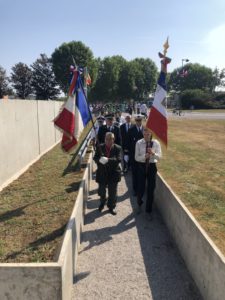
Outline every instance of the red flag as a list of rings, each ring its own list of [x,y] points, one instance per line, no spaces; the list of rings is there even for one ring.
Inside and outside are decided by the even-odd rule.
[[[92,83],[91,78],[89,74],[89,72],[86,76],[85,81],[86,79],[86,84],[89,85],[91,85],[91,81]]]
[[[75,97],[73,94],[71,97],[70,95],[62,110],[56,118],[55,117],[54,123],[56,127],[60,129],[63,133],[62,141],[61,144],[63,149],[67,152],[74,146],[75,146],[77,142],[74,136],[75,124]]]
[[[88,124],[91,118],[87,103],[86,98],[84,94],[79,73],[79,71],[75,70],[74,71],[69,90],[69,97],[63,108],[59,114],[54,121],[55,126],[60,129],[63,133],[62,141],[61,144],[64,151],[69,152],[77,143],[81,133],[86,125]]]
[[[166,81],[165,83],[166,77],[166,66],[171,60],[165,57],[161,62],[162,63],[162,67],[158,81],[154,99],[148,119],[146,125],[167,147],[167,127],[168,129],[167,120],[166,99]]]

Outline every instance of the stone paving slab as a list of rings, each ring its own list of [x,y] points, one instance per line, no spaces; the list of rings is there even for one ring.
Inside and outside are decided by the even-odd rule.
[[[73,294],[73,299],[92,300],[109,299],[149,299],[160,300],[165,299],[178,300],[193,300],[202,299],[178,252],[160,215],[155,208],[153,215],[153,220],[149,221],[145,213],[137,214],[135,213],[136,206],[135,199],[131,194],[131,175],[127,174],[119,184],[118,194],[117,215],[113,217],[106,208],[101,214],[98,210],[99,200],[97,193],[97,185],[93,180],[91,184],[91,189],[85,220],[84,231],[82,235],[82,242],[79,252],[77,270],[77,274],[74,279]]]

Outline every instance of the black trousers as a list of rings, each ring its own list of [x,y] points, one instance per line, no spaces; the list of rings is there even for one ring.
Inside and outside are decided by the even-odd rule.
[[[106,190],[108,187],[108,198],[107,205],[109,209],[113,209],[116,207],[117,197],[117,190],[118,182],[111,182],[107,183],[99,183],[98,194],[100,196],[100,200],[101,204],[105,205],[106,201]]]
[[[157,168],[155,163],[149,163],[146,168],[146,163],[138,163],[138,186],[137,197],[138,205],[142,205],[142,199],[144,195],[146,186],[146,182],[147,184],[146,207],[146,212],[151,212],[154,199],[154,192],[156,184],[156,180]]]
[[[136,195],[138,192],[138,162],[134,161],[136,160],[131,160],[131,164],[132,176],[132,181],[133,191]]]
[[[130,157],[127,163],[125,160],[124,159],[124,155],[128,155],[129,157],[129,153],[125,150],[125,152],[123,148],[123,171],[126,170],[128,170],[130,166]]]

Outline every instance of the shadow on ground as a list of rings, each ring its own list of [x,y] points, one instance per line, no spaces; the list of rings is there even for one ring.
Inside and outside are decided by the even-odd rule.
[[[135,223],[133,219],[133,213],[132,213],[115,226],[106,227],[95,230],[85,231],[82,236],[82,243],[89,242],[88,246],[84,247],[80,253],[81,253],[90,249],[95,246],[100,245],[111,240],[113,236],[121,233],[135,226]],[[88,220],[88,223],[94,222],[94,220],[108,213],[108,210],[103,211],[100,215],[98,209],[92,211],[86,215],[86,220]]]
[[[159,213],[154,206],[153,215],[153,220],[149,221],[148,216],[144,211],[144,206],[142,212],[139,214],[135,213],[137,207],[136,204],[136,198],[130,195],[130,202],[134,212],[135,225],[136,225],[144,261],[146,271],[150,288],[152,292],[152,298],[155,300],[169,299],[174,300],[178,299],[189,300],[193,300],[202,299],[202,298],[193,280],[188,272],[183,260],[166,227]],[[125,176],[125,181],[128,186],[130,191],[132,190],[131,186],[131,173]]]

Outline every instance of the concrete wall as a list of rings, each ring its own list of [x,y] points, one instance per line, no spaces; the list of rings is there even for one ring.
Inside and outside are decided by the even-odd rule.
[[[51,101],[12,100],[5,101],[5,100],[0,102],[0,152],[0,190],[20,175],[35,161],[59,141],[61,135],[59,131],[55,129],[52,121],[58,113],[63,102]]]
[[[225,258],[206,233],[185,206],[166,183],[160,175],[158,175],[155,197],[156,195],[156,203],[171,234],[175,241],[184,260],[204,299],[209,300],[218,300],[225,299]]]
[[[39,300],[37,299],[47,300],[52,299],[57,300],[61,300],[61,270],[60,266],[56,263],[40,264],[21,264],[13,264],[0,264],[0,299],[3,300],[15,299],[22,300]]]
[[[80,237],[84,223],[84,209],[87,199],[89,191],[88,188],[91,177],[92,154],[91,154],[80,186],[78,195],[64,235],[62,244],[59,250],[59,256],[57,262],[53,263],[18,263],[0,264],[0,299],[3,300],[15,299],[20,300],[54,300],[71,300],[72,287],[76,270],[76,265],[78,254],[78,249],[80,245]]]

